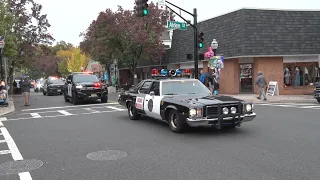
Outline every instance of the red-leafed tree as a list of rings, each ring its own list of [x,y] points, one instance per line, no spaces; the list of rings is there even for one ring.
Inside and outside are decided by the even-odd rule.
[[[149,6],[150,14],[144,17],[137,17],[135,11],[121,9],[120,5],[116,12],[112,12],[109,8],[105,12],[101,12],[96,20],[92,22],[84,35],[84,40],[80,46],[82,50],[90,54],[94,59],[104,63],[104,64],[109,65],[115,60],[126,67],[128,67],[133,75],[135,74],[135,69],[140,61],[147,60],[159,61],[161,59],[161,55],[164,51],[164,46],[160,40],[162,32],[165,31],[165,26],[168,19],[172,20],[173,15],[167,11],[159,10],[152,2]],[[134,81],[135,85],[136,81]]]
[[[52,52],[54,47],[52,47],[44,45],[41,45],[37,47],[34,55],[31,62],[31,65],[42,74],[46,76],[54,75],[58,75],[58,63],[60,60],[60,58],[58,57]]]

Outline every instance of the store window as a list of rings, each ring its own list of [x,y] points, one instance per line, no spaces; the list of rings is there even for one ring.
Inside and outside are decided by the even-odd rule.
[[[313,86],[315,82],[320,82],[320,76],[319,67],[318,63],[285,63],[284,66],[284,86],[287,87],[294,87]]]

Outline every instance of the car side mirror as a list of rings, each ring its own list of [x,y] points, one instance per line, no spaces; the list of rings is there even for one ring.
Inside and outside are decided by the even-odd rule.
[[[151,96],[155,96],[155,93],[156,92],[152,91],[148,94]]]

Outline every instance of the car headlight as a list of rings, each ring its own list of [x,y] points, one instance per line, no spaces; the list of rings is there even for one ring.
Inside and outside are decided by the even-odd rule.
[[[248,112],[252,111],[253,107],[253,105],[251,104],[246,104],[245,108],[246,112]]]
[[[229,113],[229,109],[226,107],[225,107],[222,109],[223,113],[224,114],[228,114]]]
[[[77,85],[76,87],[77,89],[81,89],[82,87],[82,85]]]
[[[203,108],[198,108],[194,109],[196,108],[193,108],[189,109],[189,116],[192,117],[196,117],[194,116],[199,117],[203,117]]]
[[[237,111],[238,110],[234,107],[230,107],[232,108],[230,110],[232,114],[235,114]]]

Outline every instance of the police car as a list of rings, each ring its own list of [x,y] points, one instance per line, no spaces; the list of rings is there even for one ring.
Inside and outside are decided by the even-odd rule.
[[[120,104],[128,109],[128,115],[131,120],[138,120],[142,116],[146,116],[155,119],[163,120],[168,122],[170,128],[173,132],[178,133],[184,132],[189,127],[213,127],[219,129],[227,127],[239,127],[244,122],[251,121],[257,116],[253,108],[253,104],[242,100],[227,96],[213,95],[206,86],[204,86],[198,79],[184,78],[180,76],[190,74],[190,70],[184,70],[184,72],[180,69],[168,71],[164,69],[159,72],[155,68],[152,73],[153,78],[141,81],[138,85],[126,92],[122,92],[118,98],[119,105]]]
[[[313,95],[316,100],[320,103],[320,83],[316,83],[315,85],[314,94]]]
[[[98,77],[91,72],[74,72],[67,76],[66,80],[64,84],[64,96],[65,102],[69,102],[70,101],[74,104],[78,104],[79,101],[84,100],[96,100],[101,99],[101,102],[106,103],[108,100],[108,90],[107,86],[103,85],[98,78]]]

